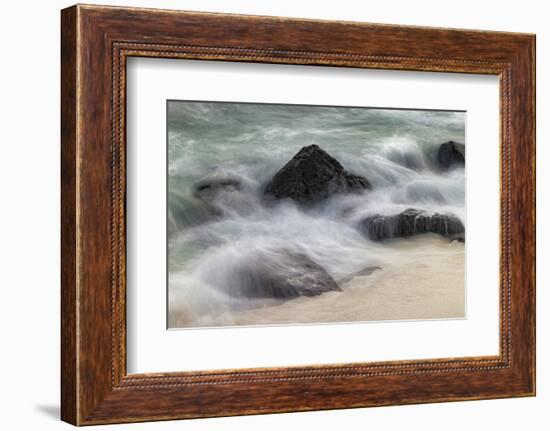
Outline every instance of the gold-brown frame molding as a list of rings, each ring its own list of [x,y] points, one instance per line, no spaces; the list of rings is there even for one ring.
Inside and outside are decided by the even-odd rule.
[[[373,406],[535,395],[535,35],[232,15],[79,5],[62,10],[62,402],[62,419],[76,425]],[[126,264],[125,260],[126,138],[126,58],[134,56],[386,69],[492,74],[500,77],[501,134],[500,305],[500,352],[497,356],[273,368],[127,375],[126,368]]]

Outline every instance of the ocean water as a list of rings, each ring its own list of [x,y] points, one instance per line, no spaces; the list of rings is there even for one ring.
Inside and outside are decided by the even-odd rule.
[[[276,251],[283,249],[303,253],[320,265],[337,281],[369,266],[387,267],[403,257],[394,247],[368,240],[357,229],[358,223],[367,216],[375,214],[394,214],[410,208],[454,214],[465,223],[465,171],[461,168],[444,172],[434,167],[434,158],[439,144],[450,140],[465,142],[465,112],[431,111],[285,105],[168,101],[168,309],[170,327],[193,327],[239,325],[241,313],[265,309],[265,318],[257,311],[251,324],[272,324],[269,309],[284,310],[285,304],[274,300],[244,298],[227,289],[234,281],[236,266],[260,254],[276,258]],[[274,174],[303,147],[315,143],[338,160],[349,172],[366,177],[374,188],[366,193],[335,196],[307,210],[287,201],[268,206],[262,197],[264,187]],[[215,201],[215,210],[194,196],[197,185],[212,178],[238,181],[239,189],[222,195]],[[305,323],[292,306],[287,317],[279,312],[277,323]],[[294,299],[308,308],[309,322],[315,321],[316,298]],[[332,321],[325,305],[319,321]],[[354,308],[352,320],[369,320]],[[338,310],[338,319],[346,318],[345,310]],[[346,295],[346,287],[342,286],[343,292],[324,295]],[[345,307],[345,301],[339,300],[340,307]]]

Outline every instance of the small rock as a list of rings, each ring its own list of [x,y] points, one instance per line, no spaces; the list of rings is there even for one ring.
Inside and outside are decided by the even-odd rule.
[[[194,185],[193,196],[194,197],[204,204],[203,208],[210,213],[211,216],[218,217],[223,215],[223,209],[221,203],[225,200],[222,198],[230,198],[231,194],[235,194],[241,190],[241,182],[232,178],[207,178]]]
[[[438,150],[437,157],[437,161],[440,167],[444,169],[448,169],[453,167],[464,166],[465,164],[465,148],[464,144],[461,144],[454,141],[448,141],[448,142],[441,144]]]
[[[455,242],[455,241],[463,243],[465,243],[465,237],[464,233],[459,233],[461,234],[452,235],[450,238],[450,242]]]
[[[194,186],[193,196],[198,199],[206,203],[211,203],[220,193],[240,190],[241,186],[240,182],[238,180],[230,178],[209,178],[201,181]]]

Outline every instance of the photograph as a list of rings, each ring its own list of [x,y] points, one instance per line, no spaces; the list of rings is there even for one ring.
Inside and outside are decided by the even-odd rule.
[[[202,101],[167,100],[167,323],[169,329],[269,325],[283,325],[465,318],[465,143],[466,111]]]

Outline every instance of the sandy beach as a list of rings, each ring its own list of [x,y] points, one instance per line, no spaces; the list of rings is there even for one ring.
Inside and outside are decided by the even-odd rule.
[[[256,309],[246,310],[213,316],[206,316],[192,322],[192,326],[209,327],[213,326],[252,325],[300,324],[374,321],[461,318],[465,317],[465,244],[433,234],[426,234],[407,239],[389,241],[384,244],[385,249],[391,249],[392,253],[384,254],[376,264],[379,268],[367,275],[349,276],[345,282],[340,284],[343,292],[329,292],[314,298],[298,298]],[[170,322],[172,327],[188,326],[190,322],[184,318],[185,311],[172,314],[179,317]]]

